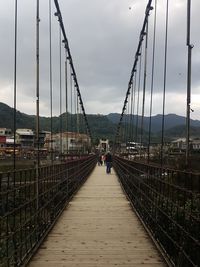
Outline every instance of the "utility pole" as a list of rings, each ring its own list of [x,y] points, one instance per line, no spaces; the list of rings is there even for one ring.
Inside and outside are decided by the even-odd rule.
[[[65,108],[66,116],[66,134],[67,132],[66,139],[66,143],[67,149],[66,153],[68,154],[68,145],[69,147],[68,140],[68,75],[67,60],[67,51],[66,49],[66,54],[65,69],[65,89],[66,107],[65,106],[66,110]],[[65,45],[66,47],[66,44]]]
[[[192,58],[192,51],[193,45],[190,44],[191,34],[191,0],[188,0],[187,3],[187,40],[186,44],[188,48],[188,58],[187,77],[187,107],[186,126],[186,155],[185,160],[186,168],[190,167],[189,166],[190,145],[190,114],[191,106],[190,108],[191,100],[191,76]]]
[[[38,210],[39,208],[39,167],[40,163],[39,146],[39,24],[40,20],[39,15],[39,0],[37,0],[36,13],[36,137],[37,151],[36,170],[36,206]]]
[[[16,164],[16,106],[17,82],[17,29],[18,11],[18,4],[17,0],[15,0],[15,33],[14,50],[14,112],[13,116],[14,126],[14,147],[13,156],[14,164],[13,168],[14,170],[14,174],[15,176]]]

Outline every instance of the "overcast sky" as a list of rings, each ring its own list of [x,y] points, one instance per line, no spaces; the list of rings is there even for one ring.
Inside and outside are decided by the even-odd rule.
[[[135,54],[144,17],[147,0],[59,0],[66,31],[86,112],[105,114],[116,112],[121,113]],[[186,104],[186,82],[187,64],[186,29],[186,14],[187,0],[171,0],[169,8],[169,31],[167,69],[166,98],[166,113],[174,113],[185,116]],[[17,109],[24,113],[35,114],[35,23],[35,0],[19,0],[18,5],[18,43],[17,66]],[[14,45],[14,0],[0,0],[0,101],[13,107],[13,79]],[[40,115],[50,116],[49,83],[49,36],[48,27],[49,15],[48,11],[49,5],[49,0],[41,0],[40,9]],[[194,46],[193,50],[192,79],[192,99],[191,108],[195,111],[191,114],[193,119],[200,119],[200,32],[199,28],[200,20],[199,14],[200,6],[200,0],[192,0],[192,11],[191,42]],[[158,0],[158,13],[156,43],[155,76],[154,88],[153,109],[154,114],[162,113],[163,68],[164,50],[165,8],[166,0]],[[53,97],[53,111],[55,115],[59,114],[59,29],[57,20],[54,14],[55,8],[52,0],[52,27]],[[150,33],[148,55],[147,92],[146,103],[149,102],[149,96],[151,74],[150,69],[152,57],[152,29],[154,14],[154,9],[150,17],[149,29]],[[148,104],[144,115],[148,115]]]

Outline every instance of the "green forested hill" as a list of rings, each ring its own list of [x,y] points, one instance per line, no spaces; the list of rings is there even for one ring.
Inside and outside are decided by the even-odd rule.
[[[102,115],[87,115],[92,135],[94,139],[105,138],[112,140],[114,140],[117,125],[121,114],[114,113],[116,114]],[[185,137],[185,126],[184,124],[185,118],[174,114],[166,115],[165,134],[165,139],[174,139],[180,137]],[[54,133],[60,132],[61,124],[63,131],[76,131],[77,115],[72,114],[68,114],[67,117],[65,113],[60,116],[52,118],[52,125]],[[3,103],[0,103],[0,128],[11,128],[13,131],[13,110],[14,109]],[[35,120],[35,115],[28,115],[17,111],[16,126],[18,128],[30,128],[34,130],[36,125]],[[160,133],[160,115],[158,115],[153,118],[154,123],[152,131],[153,133],[152,138],[152,142],[159,142],[161,134]],[[51,121],[50,117],[40,117],[40,129],[46,131],[51,131]],[[197,121],[191,121],[191,137],[200,137],[200,121],[196,120]],[[79,128],[80,132],[84,132],[83,116],[79,114],[78,122],[79,120]],[[149,117],[145,117],[145,129],[147,130],[148,121]],[[148,137],[147,131],[144,131],[144,141],[147,141]],[[136,132],[134,126],[132,126],[132,133]],[[68,121],[66,123],[66,116]],[[68,127],[65,126],[68,124]]]
[[[92,131],[92,136],[93,134],[94,139],[99,138],[106,138],[113,139],[114,134],[116,129],[116,124],[110,121],[107,116],[101,115],[87,115],[89,124]],[[77,115],[68,114],[67,117],[65,113],[60,116],[52,118],[52,127],[54,133],[59,132],[62,124],[63,131],[75,131],[76,129]],[[0,128],[11,128],[13,131],[13,110],[14,109],[3,103],[0,103]],[[16,128],[28,128],[35,129],[35,115],[28,115],[17,111],[16,118]],[[51,117],[40,117],[40,129],[46,131],[51,131]],[[84,129],[83,116],[80,114],[78,119],[79,123],[79,128],[81,132],[85,130]],[[66,116],[68,121],[68,128],[66,121]]]
[[[13,108],[12,108],[7,105],[3,103],[0,103],[0,127],[3,128],[9,128],[13,129]],[[17,112],[17,121],[16,121],[18,129],[19,127],[23,128],[25,127],[27,128],[31,128],[33,124],[34,120],[34,116],[27,115],[18,111]]]

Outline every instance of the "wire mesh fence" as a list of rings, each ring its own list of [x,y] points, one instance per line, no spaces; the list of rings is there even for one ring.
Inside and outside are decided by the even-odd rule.
[[[119,157],[114,157],[114,166],[124,189],[131,202],[137,211],[140,217],[173,265],[183,267],[196,266],[200,266],[200,179],[200,174],[195,174],[191,172],[177,171],[177,170],[161,168],[127,160]]]
[[[36,169],[19,170],[14,172],[0,173],[0,267],[16,266],[20,266],[27,262],[37,247],[46,235],[72,196],[77,191],[93,169],[96,163],[96,158],[93,156],[86,157],[69,161],[65,163],[41,167],[39,169],[39,180],[36,179]]]

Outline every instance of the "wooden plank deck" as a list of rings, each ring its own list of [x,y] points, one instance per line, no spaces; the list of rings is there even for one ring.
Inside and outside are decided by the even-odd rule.
[[[118,266],[125,267],[138,267],[142,266],[151,267],[157,267],[166,266],[163,262],[157,250],[132,209],[121,188],[116,175],[114,173],[106,175],[104,167],[97,166],[89,178],[67,207],[50,233],[33,258],[28,266],[31,267],[101,267],[105,266],[108,267]]]

